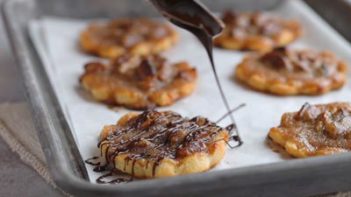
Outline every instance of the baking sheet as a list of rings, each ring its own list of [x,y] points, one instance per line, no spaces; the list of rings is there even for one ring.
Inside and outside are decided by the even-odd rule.
[[[34,21],[29,25],[30,35],[43,62],[46,70],[75,137],[81,155],[85,159],[98,154],[99,152],[96,146],[99,134],[103,125],[115,123],[121,116],[129,111],[118,107],[116,112],[103,104],[96,102],[80,87],[78,80],[83,71],[84,64],[97,58],[84,54],[79,51],[77,42],[79,34],[90,21],[77,20],[69,18],[57,18],[43,17],[39,20]],[[340,90],[322,96],[314,97],[301,96],[297,97],[278,97],[253,91],[242,86],[232,79],[235,65],[241,61],[245,53],[229,51],[215,48],[214,54],[219,76],[231,106],[234,107],[242,103],[247,103],[246,107],[235,113],[238,127],[244,141],[244,145],[237,149],[229,149],[223,161],[214,170],[228,169],[283,161],[290,158],[284,158],[279,154],[274,152],[266,145],[265,138],[270,128],[279,124],[281,114],[288,111],[297,111],[304,102],[317,103],[324,103],[336,101],[346,101],[351,98],[350,83]],[[193,94],[170,107],[159,108],[161,110],[173,110],[185,116],[202,115],[214,121],[225,113],[225,108],[221,100],[205,51],[196,38],[181,29],[177,29],[180,35],[180,43],[163,54],[172,62],[185,60],[198,69],[199,77],[198,86]],[[283,17],[294,18],[300,21],[304,29],[304,36],[291,46],[297,48],[307,47],[319,50],[327,49],[333,51],[340,57],[350,63],[351,49],[343,39],[303,3],[296,0],[289,0],[272,12]],[[91,182],[95,182],[95,178],[101,175],[92,171],[92,166],[86,165]],[[225,126],[230,122],[223,121],[220,125]]]

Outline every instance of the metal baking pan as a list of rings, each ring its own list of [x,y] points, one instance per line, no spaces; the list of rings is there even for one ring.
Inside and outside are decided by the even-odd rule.
[[[101,1],[87,0],[62,0],[58,1],[50,0],[13,0],[5,2],[2,8],[6,25],[17,63],[22,71],[29,100],[31,104],[38,133],[52,177],[60,187],[70,193],[80,196],[134,196],[138,195],[147,196],[174,196],[178,195],[193,196],[213,196],[217,195],[226,196],[302,196],[339,191],[351,190],[351,153],[307,159],[299,159],[265,165],[239,168],[234,170],[224,170],[211,173],[196,174],[162,179],[133,182],[121,185],[104,185],[92,184],[88,182],[85,168],[64,115],[39,58],[28,36],[27,27],[29,21],[42,15],[64,16],[81,18],[112,17],[124,15],[152,15],[157,14],[144,1],[132,0],[105,0]],[[242,1],[238,0],[230,0],[216,1],[206,0],[205,3],[215,11],[230,7],[241,9],[268,9],[273,8],[279,4],[280,0],[263,0],[259,1],[251,0]],[[332,3],[329,7],[333,7]]]

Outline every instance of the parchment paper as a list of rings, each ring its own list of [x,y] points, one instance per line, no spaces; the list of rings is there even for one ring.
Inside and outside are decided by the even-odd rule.
[[[103,126],[107,124],[113,124],[123,115],[129,111],[119,107],[116,112],[105,105],[97,102],[80,87],[78,80],[83,71],[84,64],[98,58],[81,53],[78,46],[78,37],[89,21],[78,20],[67,18],[57,18],[43,17],[42,19],[32,22],[29,29],[31,37],[42,59],[50,79],[74,134],[78,147],[83,158],[86,159],[99,153],[97,148],[98,136]],[[279,124],[281,115],[285,112],[298,110],[306,101],[313,104],[337,101],[348,101],[351,97],[350,83],[346,84],[344,88],[322,96],[310,97],[303,96],[287,97],[279,97],[253,91],[244,87],[233,80],[234,66],[241,61],[245,53],[229,51],[215,48],[214,54],[219,76],[231,106],[234,107],[242,103],[247,103],[246,107],[235,113],[238,127],[244,141],[244,145],[237,149],[229,149],[223,161],[214,170],[242,167],[284,161],[288,159],[273,151],[266,145],[265,139],[270,128]],[[198,115],[202,115],[214,121],[223,115],[226,111],[219,94],[205,51],[195,37],[180,29],[176,29],[180,34],[180,42],[175,46],[163,54],[172,62],[185,60],[197,68],[199,74],[198,87],[192,95],[176,103],[170,107],[161,108],[158,110],[173,110],[185,116],[192,117]],[[299,0],[287,1],[280,7],[272,12],[283,17],[297,19],[302,23],[304,30],[304,36],[291,47],[297,48],[308,47],[320,50],[327,49],[333,51],[340,57],[350,62],[351,54],[351,49],[343,38],[342,38],[304,4]],[[92,171],[92,166],[86,165],[92,183],[99,174]],[[228,125],[229,120],[221,122],[222,126]]]

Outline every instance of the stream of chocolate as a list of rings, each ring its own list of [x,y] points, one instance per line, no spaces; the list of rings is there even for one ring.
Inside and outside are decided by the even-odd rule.
[[[153,4],[161,13],[161,14],[167,18],[173,23],[178,26],[191,32],[198,38],[205,48],[209,58],[215,78],[217,86],[218,86],[222,99],[227,110],[233,126],[233,130],[236,133],[232,136],[233,140],[238,142],[238,145],[235,147],[241,146],[243,142],[241,139],[233,116],[230,112],[230,107],[221,84],[217,73],[215,64],[213,58],[213,37],[221,33],[224,27],[224,24],[210,13],[210,11],[196,1],[194,0],[150,0]]]

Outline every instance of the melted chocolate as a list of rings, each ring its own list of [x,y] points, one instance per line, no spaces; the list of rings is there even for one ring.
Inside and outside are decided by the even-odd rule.
[[[93,162],[95,161],[100,158],[97,156],[95,156],[93,157],[86,160],[85,159],[85,163],[95,166],[100,165],[100,162]]]
[[[213,143],[215,138],[220,132],[225,130],[205,118],[201,117],[197,117],[190,119],[181,117],[180,115],[169,111],[164,112],[150,111],[146,111],[136,117],[131,119],[122,127],[116,127],[115,131],[100,142],[100,149],[103,150],[103,146],[106,146],[104,155],[107,162],[108,163],[114,162],[117,156],[124,153],[128,153],[129,156],[125,158],[125,164],[124,168],[126,169],[127,163],[132,162],[132,176],[134,176],[134,169],[135,161],[139,159],[146,159],[153,162],[153,174],[155,175],[156,168],[161,160],[165,158],[176,159],[182,158],[197,152],[209,152],[209,146]],[[222,139],[226,141],[228,139]]]
[[[109,170],[108,168],[109,166],[108,164],[102,165],[100,161],[96,161],[100,159],[100,157],[96,156],[95,156],[84,161],[88,164],[94,166],[95,166],[93,170],[95,172],[101,172],[110,171],[106,174],[102,175],[96,179],[96,182],[100,184],[111,184],[124,183],[129,182],[133,180],[133,176],[131,176],[127,174],[117,170],[113,168]],[[105,179],[109,177],[111,177],[111,178],[107,180]]]
[[[98,143],[98,147],[102,150],[102,146],[107,145],[104,155],[107,163],[112,161],[115,167],[115,159],[119,154],[129,152],[129,156],[125,158],[125,164],[132,160],[132,178],[134,175],[134,166],[137,159],[148,158],[146,166],[149,166],[149,161],[153,160],[153,175],[155,175],[155,171],[161,160],[167,157],[174,159],[184,157],[195,152],[204,151],[208,151],[207,145],[214,142],[213,139],[223,129],[205,118],[197,117],[189,120],[173,112],[166,112],[146,111],[137,117],[129,121],[125,128],[119,128],[112,134]],[[191,0],[151,0],[158,9],[173,23],[191,32],[199,39],[206,49],[221,96],[228,111],[219,121],[229,115],[233,123],[225,128],[231,133],[234,129],[237,135],[231,136],[233,140],[239,142],[238,147],[242,144],[232,113],[236,110],[230,110],[229,104],[222,88],[213,59],[213,37],[218,34],[223,30],[223,23],[211,15],[207,9]],[[128,182],[133,179],[117,178],[106,182],[104,178],[115,176],[114,172],[112,171],[95,180],[99,183],[113,183]],[[143,77],[154,75],[153,69],[153,65],[145,64],[142,71]],[[96,170],[106,170],[107,165],[101,166],[100,163],[94,163],[87,159],[87,164],[96,165]]]
[[[161,113],[153,111],[146,111],[137,118],[128,123],[125,129],[119,128],[105,139],[101,140],[98,144],[99,149],[106,145],[108,146],[104,154],[102,151],[100,156],[95,156],[84,161],[90,165],[95,166],[93,171],[100,172],[109,171],[110,166],[112,169],[110,172],[99,177],[96,181],[101,184],[109,183],[111,184],[131,181],[134,176],[134,166],[137,159],[147,158],[146,168],[148,168],[150,161],[150,157],[153,162],[152,172],[155,177],[155,171],[161,160],[166,157],[173,158],[186,156],[194,152],[207,150],[206,143],[214,143],[213,139],[222,129],[215,124],[204,118],[200,117],[195,117],[191,119],[186,119],[175,113],[171,112],[162,112],[165,116],[166,120],[156,116],[162,116]],[[116,166],[115,159],[120,153],[124,153],[128,148],[140,153],[133,153],[125,158],[125,163],[124,170],[126,170],[126,164],[132,160],[132,174],[126,179],[126,174],[115,169],[113,169]],[[242,104],[222,116],[216,123],[218,123],[230,114],[236,111],[246,105]],[[139,132],[135,132],[135,136],[129,136],[128,140],[124,140],[122,134],[128,136],[128,132],[132,132],[138,129],[144,129]],[[224,128],[230,133],[236,127],[233,123]],[[160,151],[155,150],[156,155],[147,152],[152,148],[161,149]],[[106,164],[102,165],[99,160],[105,154]],[[225,141],[229,147],[234,148],[235,146],[230,144],[227,139],[218,139]],[[115,177],[115,179],[106,181],[106,177]],[[237,136],[232,136],[233,141],[238,141]],[[120,142],[116,141],[116,138],[122,138]],[[190,125],[185,122],[190,122],[195,123]],[[112,146],[113,152],[109,147]],[[113,165],[108,164],[112,161]],[[145,150],[140,152],[141,148]]]
[[[223,31],[224,26],[223,23],[214,17],[205,7],[201,5],[197,2],[193,0],[151,0],[151,1],[159,11],[173,23],[178,26],[187,30],[193,33],[200,41],[206,49],[219,90],[223,101],[228,112],[230,112],[230,107],[220,82],[213,59],[213,37]],[[236,137],[232,139],[237,140],[239,147],[242,143],[234,120],[233,114],[229,113],[230,118],[236,132]]]
[[[93,157],[86,160],[85,159],[85,163],[86,163],[90,165],[95,166],[93,170],[95,172],[101,172],[106,171],[106,170],[108,166],[106,163],[106,165],[102,165],[100,161],[95,161],[97,160],[101,157],[95,156]]]
[[[108,173],[101,176],[96,179],[96,182],[100,184],[114,184],[123,183],[127,183],[133,180],[133,177],[127,174],[122,172],[115,169],[108,172]],[[112,178],[108,179],[106,179],[110,177]]]

